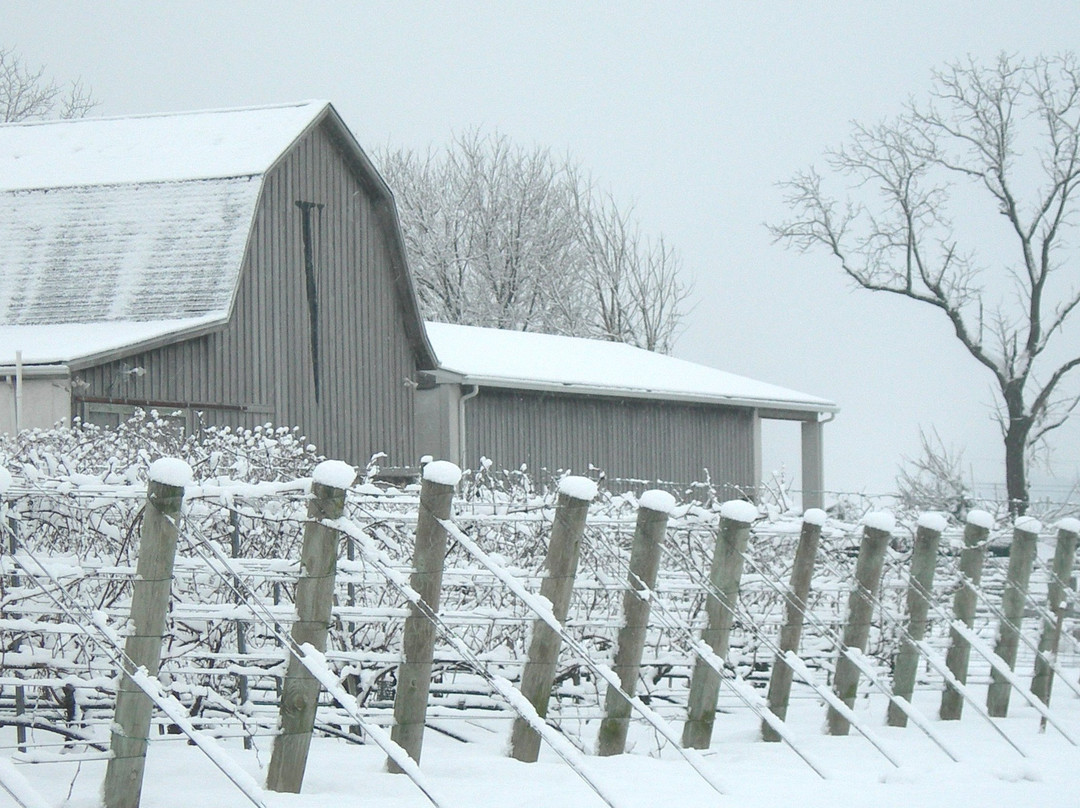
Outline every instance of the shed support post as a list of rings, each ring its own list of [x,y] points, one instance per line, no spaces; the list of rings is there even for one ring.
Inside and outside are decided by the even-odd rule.
[[[651,599],[636,594],[641,591],[651,592],[655,586],[663,542],[670,511],[639,506],[636,527],[630,556],[628,588],[623,595],[623,624],[619,631],[613,670],[619,677],[621,690],[631,697],[635,695],[646,637],[651,606]],[[625,750],[632,706],[617,690],[609,686],[605,698],[605,717],[601,722],[597,743],[597,755],[604,756],[622,754]],[[663,494],[663,492],[646,492],[652,494]]]
[[[802,505],[804,510],[814,508],[824,508],[824,462],[823,423],[815,420],[801,422],[801,462],[802,484]]]
[[[785,721],[793,676],[793,672],[783,659],[787,651],[798,652],[804,621],[806,604],[809,593],[822,527],[824,512],[817,510],[805,514],[786,597],[786,607],[785,622],[780,632],[779,647],[773,663],[768,689],[767,700],[770,711],[780,719]],[[769,723],[763,720],[761,728],[763,741],[779,742],[781,737]]]
[[[707,627],[702,631],[702,639],[718,657],[726,661],[746,550],[753,518],[748,512],[754,508],[746,502],[726,502],[722,507],[716,546],[709,577],[712,589],[706,596]],[[683,748],[708,749],[711,740],[719,692],[720,674],[700,657],[695,662],[688,699],[688,716],[683,728],[682,742]],[[730,507],[746,505],[749,510]]]
[[[977,602],[977,588],[980,584],[991,520],[990,513],[978,510],[969,512],[965,526],[964,539],[965,546],[961,553],[959,568],[960,585],[953,598],[953,617],[969,628],[973,626]],[[946,666],[959,683],[966,684],[971,649],[968,641],[955,630],[950,629],[950,643],[946,656]],[[944,720],[960,720],[965,699],[951,684],[946,683],[939,710],[939,719]]]
[[[855,582],[848,601],[848,617],[843,631],[842,646],[836,665],[833,687],[835,694],[849,707],[854,707],[860,676],[859,669],[844,652],[845,648],[865,652],[882,575],[885,551],[891,537],[891,529],[866,524],[864,530],[856,565]],[[849,721],[838,711],[830,705],[827,715],[828,734],[836,736],[847,735],[850,729]],[[890,513],[887,521],[893,520]]]
[[[341,461],[325,461],[316,467],[301,550],[301,576],[296,585],[295,598],[296,618],[290,636],[296,645],[309,644],[321,652],[325,651],[331,615],[340,532],[321,523],[341,518],[344,510],[346,488],[319,483],[320,467]],[[279,701],[280,730],[274,741],[266,781],[267,789],[277,792],[299,793],[303,782],[315,719],[320,683],[295,655],[291,653]]]
[[[152,709],[152,701],[131,678],[137,669],[144,667],[149,676],[156,677],[159,671],[162,640],[165,631],[184,488],[155,480],[152,466],[141,530],[139,553],[131,603],[132,630],[125,643],[125,658],[117,693],[114,721],[111,733],[111,756],[107,765],[103,791],[103,801],[106,808],[137,808],[140,802]]]
[[[565,621],[568,611],[590,499],[581,499],[561,491],[558,497],[558,504],[552,529],[540,594],[551,602],[554,618],[561,624]],[[519,690],[534,707],[541,719],[547,715],[562,638],[546,623],[538,618],[533,625],[532,636]],[[510,744],[510,755],[519,761],[535,762],[539,756],[540,736],[523,718],[517,717],[513,725]]]

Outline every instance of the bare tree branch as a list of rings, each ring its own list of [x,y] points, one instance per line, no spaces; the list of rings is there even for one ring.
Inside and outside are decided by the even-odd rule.
[[[653,242],[642,237],[630,210],[621,210],[610,197],[596,193],[589,178],[568,158],[556,158],[549,150],[516,148],[505,136],[472,131],[456,137],[444,151],[420,157],[410,152],[387,152],[380,156],[382,169],[397,198],[408,253],[425,317],[451,322],[602,338],[669,352],[682,317],[689,289],[681,280],[678,253],[662,239]]]
[[[1080,65],[1073,55],[1023,59],[1004,54],[987,67],[970,58],[935,72],[927,102],[910,102],[898,118],[874,126],[856,125],[847,144],[825,154],[830,177],[847,183],[838,196],[826,191],[823,177],[811,168],[784,185],[791,218],[770,228],[774,238],[801,251],[821,247],[837,260],[842,271],[861,288],[892,293],[938,309],[948,318],[960,343],[995,376],[1006,448],[1006,475],[1010,498],[1020,512],[1027,504],[1026,450],[1060,425],[1077,406],[1075,397],[1056,398],[1057,389],[1080,363],[1080,357],[1061,361],[1061,350],[1052,350],[1080,303],[1080,293],[1071,282],[1075,245],[1065,238],[1077,215],[1076,193],[1080,180]],[[964,192],[981,188],[1003,229],[982,242],[963,243],[947,214]],[[1003,239],[1015,245],[1011,260],[999,254]],[[1002,280],[1012,284],[1013,296],[1001,293]],[[964,211],[977,214],[964,196]],[[1049,379],[1041,388],[1035,378]]]
[[[66,91],[47,75],[44,67],[30,68],[13,49],[0,48],[0,122],[8,123],[54,117],[67,118],[83,117],[99,104],[80,80],[73,81]]]

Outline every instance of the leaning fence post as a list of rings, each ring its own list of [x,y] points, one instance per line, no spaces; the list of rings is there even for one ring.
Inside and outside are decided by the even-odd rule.
[[[595,483],[587,478],[570,476],[560,481],[556,513],[552,527],[540,594],[551,603],[552,614],[560,624],[564,622],[569,608],[588,508],[597,491]],[[541,718],[547,715],[561,644],[561,636],[542,620],[537,619],[533,625],[528,655],[522,674],[520,692],[533,706]],[[509,755],[522,762],[535,762],[539,756],[540,736],[523,718],[519,717],[513,723]]]
[[[422,749],[427,703],[431,680],[436,630],[426,611],[416,603],[411,602],[403,630],[403,657],[398,669],[394,709],[394,722],[391,733],[392,740],[404,749],[411,759],[419,763]],[[418,594],[426,608],[433,614],[439,611],[447,532],[439,520],[449,520],[455,486],[461,478],[461,470],[448,461],[435,461],[424,465],[410,587]],[[400,773],[401,769],[393,760],[387,759],[386,766],[389,772]]]
[[[784,660],[786,652],[797,652],[804,623],[807,598],[809,593],[820,537],[827,514],[822,510],[811,508],[804,513],[803,522],[787,593],[785,621],[780,633],[779,648],[774,660],[770,677],[767,698],[770,711],[783,721],[786,717],[793,676],[793,672]],[[761,729],[763,741],[779,742],[782,738],[768,722],[762,721]]]
[[[895,661],[892,688],[894,696],[910,702],[914,689],[920,655],[917,645],[924,638],[927,627],[927,616],[929,609],[941,535],[947,525],[947,520],[939,513],[924,513],[919,517],[911,560],[910,580],[907,595],[907,607],[908,615],[905,632]],[[887,724],[896,727],[907,727],[908,716],[895,702],[890,701],[887,712]]]
[[[231,554],[234,559],[241,557],[241,542],[240,519],[238,511],[230,509],[229,514],[231,530]],[[249,709],[249,684],[247,674],[240,673],[237,677],[238,699],[242,711]],[[235,624],[238,657],[246,658],[247,650],[245,623],[243,619],[236,619]],[[238,605],[242,602],[241,587],[242,583],[238,575],[234,575],[232,583],[235,593],[235,601]],[[250,732],[245,732],[243,740],[243,748],[248,751],[254,746]]]
[[[711,592],[706,597],[707,626],[702,633],[702,639],[719,658],[726,659],[729,649],[730,631],[732,627],[751,524],[759,515],[753,503],[732,499],[721,506],[716,546],[708,580],[718,595]],[[692,675],[687,709],[688,717],[683,729],[682,744],[684,748],[706,749],[710,744],[719,692],[720,673],[698,656]]]
[[[837,661],[833,685],[834,692],[849,708],[854,706],[860,675],[859,669],[843,651],[852,649],[860,653],[865,651],[882,575],[885,551],[895,526],[894,516],[886,511],[869,513],[864,519],[864,530],[856,565],[855,582],[848,601],[848,617],[843,632],[841,652]],[[830,704],[827,715],[828,731],[830,735],[848,735],[850,722]]]
[[[964,537],[965,546],[961,553],[959,568],[960,585],[954,595],[953,604],[954,620],[961,622],[969,629],[973,626],[977,603],[977,588],[980,584],[989,533],[994,524],[994,517],[985,510],[973,509],[967,513]],[[966,684],[970,654],[970,642],[954,630],[950,628],[950,643],[946,656],[946,667],[959,683]],[[943,720],[960,720],[965,699],[958,690],[946,681],[938,716]]]
[[[321,652],[325,650],[328,631],[330,625],[338,548],[340,532],[322,523],[340,519],[344,511],[346,491],[356,479],[355,468],[341,461],[326,460],[314,468],[300,559],[301,575],[296,585],[294,600],[296,614],[290,637],[297,647],[308,643]],[[291,653],[279,701],[279,733],[274,739],[266,783],[267,788],[276,792],[299,793],[303,781],[315,718],[320,684],[295,655]]]
[[[1080,528],[1080,519],[1062,519],[1058,524],[1057,542],[1048,585],[1047,610],[1048,614],[1044,619],[1036,658],[1031,690],[1044,704],[1049,704],[1053,680],[1053,669],[1044,655],[1055,655],[1059,644],[1062,625],[1062,618],[1067,607],[1065,602],[1066,590],[1070,583]]]
[[[6,507],[0,507],[0,530],[6,528],[9,534],[8,551],[13,557],[19,548],[18,537],[18,521],[14,516],[9,514],[5,516]],[[4,467],[0,466],[0,506],[4,506],[3,496],[10,487],[13,481],[9,472]],[[19,684],[14,691],[16,716],[22,716],[25,712],[25,688]],[[20,724],[16,728],[16,736],[19,751],[23,753],[27,751],[26,743],[27,739],[26,727]],[[21,586],[21,577],[14,573],[10,578],[10,587],[16,588]],[[19,651],[22,644],[17,639],[12,646],[12,651]],[[19,618],[19,614],[10,613],[3,615],[8,618]],[[0,547],[0,555],[4,551]]]
[[[623,623],[618,634],[613,670],[619,677],[621,690],[632,697],[636,690],[648,626],[651,603],[650,595],[655,585],[665,533],[670,513],[675,504],[675,498],[666,491],[652,490],[644,493],[640,499],[629,565],[628,588],[623,595]],[[597,755],[604,756],[623,754],[625,748],[632,705],[614,688],[609,685],[605,698],[605,717],[601,722],[597,743]]]
[[[143,667],[151,677],[159,672],[162,641],[166,623],[184,487],[191,479],[191,468],[181,460],[164,458],[150,465],[147,499],[142,521],[139,553],[131,603],[131,632],[127,637],[111,735],[111,756],[107,765],[103,793],[105,808],[136,808],[140,801],[152,707],[151,699],[132,681],[131,674]]]
[[[1012,669],[1015,665],[1022,622],[1030,577],[1037,551],[1038,534],[1041,530],[1041,524],[1036,518],[1023,516],[1015,520],[1005,587],[1002,597],[1001,615],[994,652]],[[994,717],[1003,717],[1007,715],[1012,685],[996,668],[992,668],[990,684],[987,695],[987,712]]]

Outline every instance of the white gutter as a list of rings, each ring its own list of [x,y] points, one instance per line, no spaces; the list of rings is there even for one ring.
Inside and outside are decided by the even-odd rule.
[[[819,413],[837,413],[841,409],[835,403],[824,400],[792,400],[700,394],[658,389],[603,387],[569,382],[561,383],[494,377],[466,376],[461,381],[465,384],[493,388],[610,397],[617,397],[672,401],[692,403]]]

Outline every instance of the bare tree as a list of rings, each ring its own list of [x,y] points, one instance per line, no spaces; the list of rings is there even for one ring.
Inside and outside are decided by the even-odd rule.
[[[785,183],[793,218],[771,228],[776,239],[803,250],[823,246],[858,287],[903,296],[940,311],[967,352],[994,376],[1006,461],[1006,486],[1012,512],[1025,513],[1029,499],[1027,472],[1030,451],[1068,418],[1080,399],[1064,390],[1080,360],[1069,320],[1080,301],[1073,251],[1080,164],[1080,66],[1073,55],[1027,59],[1002,55],[989,67],[968,59],[935,72],[928,101],[910,101],[896,119],[873,126],[856,125],[848,143],[826,155],[831,176],[850,179],[843,202],[826,191],[822,175],[812,169]]]
[[[499,134],[484,136],[475,131],[455,137],[444,151],[422,155],[405,151],[387,151],[379,156],[382,172],[395,193],[410,261],[424,315],[430,319],[483,326],[605,338],[662,351],[670,350],[689,289],[679,281],[679,259],[674,249],[662,240],[653,243],[642,238],[630,216],[619,211],[611,200],[595,193],[589,180],[570,158],[558,159],[547,148],[523,149]]]
[[[83,117],[98,104],[89,88],[85,87],[80,80],[75,80],[65,87],[46,75],[45,67],[29,67],[14,50],[0,47],[0,121],[5,123],[56,117],[66,119]]]

